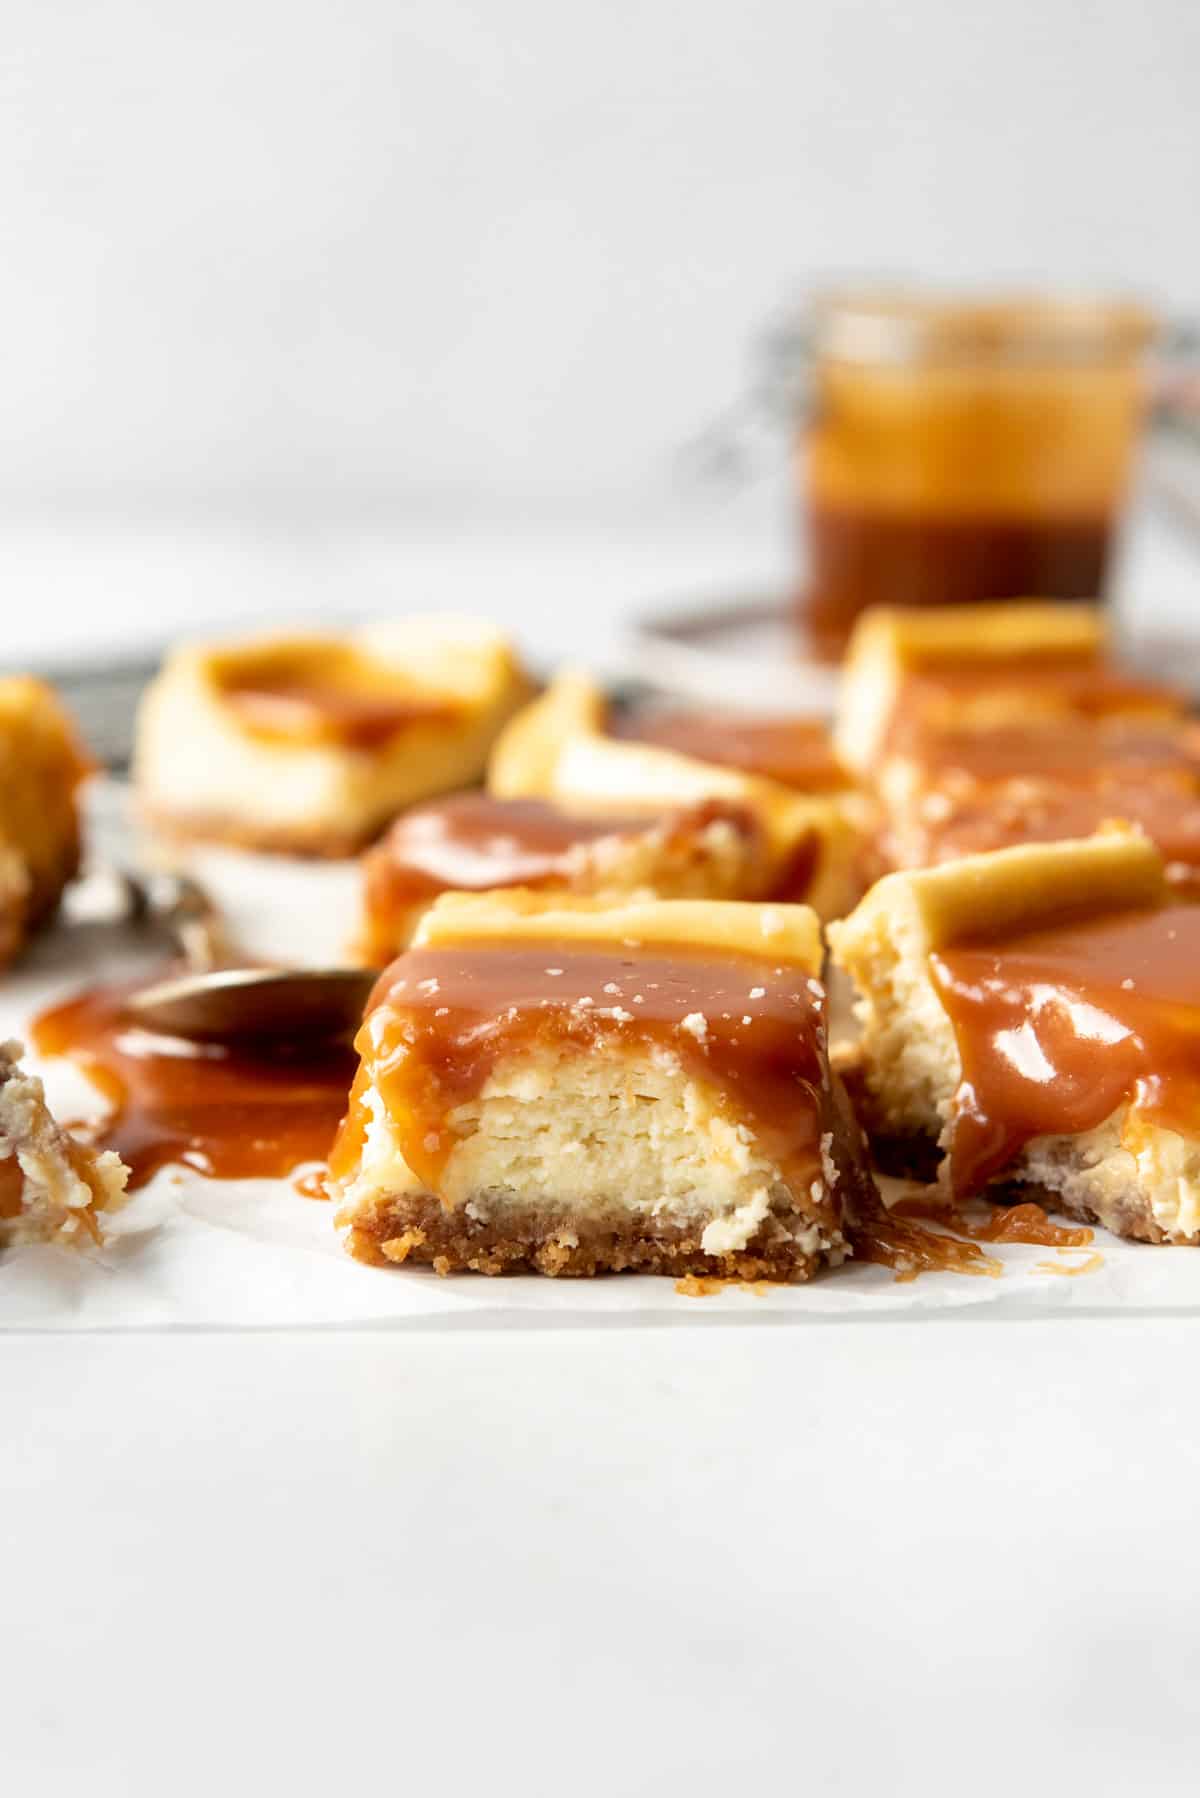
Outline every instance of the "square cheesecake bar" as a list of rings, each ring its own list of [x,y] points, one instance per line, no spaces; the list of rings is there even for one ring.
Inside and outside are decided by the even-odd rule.
[[[619,904],[513,893],[444,896],[423,918],[413,946],[382,976],[357,1039],[361,1062],[331,1161],[330,1187],[351,1253],[370,1262],[429,1262],[440,1272],[525,1270],[577,1275],[624,1270],[795,1281],[846,1254],[845,1218],[858,1193],[871,1192],[856,1128],[828,1066],[820,929],[810,908],[682,900]]]
[[[862,1032],[862,1114],[881,1153],[920,1166],[934,1147],[944,1154],[940,1177],[959,1199],[990,1191],[1045,1195],[1068,1211],[1138,1240],[1178,1243],[1200,1242],[1200,908],[1172,895],[1159,852],[1142,836],[1116,831],[1081,841],[1011,848],[881,880],[850,917],[830,929],[835,959],[855,983]]]
[[[187,646],[173,652],[144,697],[138,719],[134,772],[140,807],[148,822],[170,835],[219,839],[253,848],[321,856],[349,855],[374,837],[404,807],[479,780],[497,732],[533,689],[506,640],[483,621],[433,616],[377,624],[346,635],[283,636]]]
[[[882,800],[881,859],[888,867],[922,867],[1017,844],[1074,840],[1118,821],[1139,830],[1161,849],[1171,882],[1182,890],[1200,891],[1200,729],[1189,719],[1064,718],[1053,723],[1035,719],[1024,725],[927,730],[885,761],[879,776]]]
[[[30,676],[0,678],[0,967],[13,958],[35,928],[54,912],[65,886],[77,871],[80,855],[79,789],[92,765],[59,699],[45,683]]]
[[[808,793],[767,776],[649,742],[618,739],[610,734],[605,699],[587,676],[572,672],[560,675],[542,695],[513,719],[498,740],[488,765],[488,791],[502,798],[540,798],[582,812],[596,807],[681,809],[712,801],[734,805],[757,821],[766,846],[762,883],[739,896],[809,904],[823,917],[842,915],[864,890],[871,834],[867,822],[871,802],[853,789],[823,786]]]
[[[481,792],[463,792],[405,812],[363,858],[363,917],[355,952],[366,965],[383,965],[407,947],[428,907],[444,892],[532,888],[541,893],[635,895],[645,898],[736,898],[763,890],[769,875],[768,844],[757,818],[742,805],[716,799],[675,810],[577,810],[543,799],[503,799]]]
[[[100,1215],[124,1204],[128,1171],[113,1151],[95,1152],[71,1136],[57,1123],[46,1105],[42,1081],[20,1067],[21,1044],[10,1042],[0,1045],[0,1246],[23,1242],[52,1240],[68,1244],[100,1240]]]
[[[1053,721],[1075,717],[1170,718],[1186,711],[1186,696],[1165,684],[1144,680],[1121,668],[1110,655],[1107,623],[1100,609],[1084,604],[1010,603],[924,609],[876,608],[863,615],[853,632],[842,669],[833,744],[843,764],[865,778],[925,731],[961,727],[1024,726],[1034,719]]]

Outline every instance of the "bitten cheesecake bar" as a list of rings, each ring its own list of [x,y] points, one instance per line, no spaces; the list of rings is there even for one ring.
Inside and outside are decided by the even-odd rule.
[[[540,799],[504,799],[470,791],[412,809],[401,816],[363,860],[363,919],[357,950],[365,964],[383,965],[408,946],[422,917],[440,894],[454,890],[475,892],[520,886],[550,893],[600,894],[668,898],[734,898],[762,890],[766,880],[768,851],[764,833],[753,814],[731,801],[711,800],[675,811],[577,811]]]
[[[881,1150],[905,1149],[916,1163],[934,1142],[946,1153],[941,1176],[961,1198],[992,1188],[1034,1188],[1072,1212],[1134,1239],[1180,1243],[1200,1241],[1200,908],[1172,897],[1157,850],[1142,837],[1117,831],[1084,841],[1007,849],[915,873],[895,873],[881,880],[851,916],[831,929],[835,958],[856,984],[863,1035],[864,1119]]]
[[[92,766],[65,711],[51,689],[35,678],[21,676],[0,679],[0,967],[15,955],[33,930],[54,912],[65,886],[77,870],[80,853],[78,788]]]
[[[124,1202],[128,1171],[115,1153],[91,1151],[61,1128],[46,1106],[42,1081],[20,1068],[21,1044],[10,1042],[0,1045],[0,1246],[21,1242],[47,1240],[74,1243],[100,1240],[99,1214],[116,1209]]]
[[[863,891],[867,800],[852,790],[800,792],[778,780],[641,741],[618,740],[607,732],[607,704],[587,676],[567,672],[513,719],[498,740],[489,763],[488,788],[500,798],[537,797],[577,810],[606,807],[678,809],[707,801],[732,803],[757,820],[767,845],[762,884],[741,896],[810,904],[823,918],[843,914]]]
[[[475,620],[431,617],[375,625],[347,636],[285,636],[185,647],[173,653],[143,699],[137,727],[135,778],[141,809],[151,824],[172,834],[222,839],[252,847],[325,856],[349,854],[374,837],[404,807],[479,780],[496,733],[532,690],[509,645],[489,626]]]
[[[836,752],[846,766],[864,777],[877,769],[886,755],[901,751],[914,733],[943,728],[1026,724],[1032,719],[1117,716],[1152,718],[1178,716],[1186,709],[1186,696],[1165,685],[1142,680],[1123,670],[1110,658],[1106,622],[1098,607],[1009,602],[1002,605],[916,609],[876,608],[862,616],[852,636],[843,668],[834,732]]]
[[[370,1262],[429,1262],[440,1272],[529,1268],[550,1274],[590,1275],[607,1269],[800,1281],[845,1254],[844,1212],[868,1186],[855,1128],[828,1066],[819,926],[809,908],[680,900],[615,906],[514,893],[446,896],[425,916],[414,944],[381,979],[357,1040],[361,1063],[331,1162],[331,1187],[351,1252]]]

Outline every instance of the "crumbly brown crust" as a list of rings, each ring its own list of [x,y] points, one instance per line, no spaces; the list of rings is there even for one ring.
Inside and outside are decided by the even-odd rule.
[[[377,1266],[410,1262],[431,1266],[441,1275],[469,1271],[492,1275],[535,1271],[549,1276],[584,1277],[609,1272],[640,1272],[675,1277],[692,1276],[796,1283],[811,1278],[824,1256],[804,1253],[775,1226],[776,1240],[768,1237],[769,1224],[742,1251],[716,1256],[701,1251],[699,1227],[694,1233],[655,1224],[652,1232],[631,1224],[627,1229],[587,1232],[568,1217],[555,1225],[542,1214],[507,1206],[503,1224],[474,1220],[460,1212],[449,1212],[436,1197],[427,1194],[386,1196],[355,1209],[345,1246],[356,1259]]]

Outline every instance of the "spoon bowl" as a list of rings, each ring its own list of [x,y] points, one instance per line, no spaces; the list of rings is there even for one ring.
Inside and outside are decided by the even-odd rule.
[[[145,1028],[194,1040],[226,1043],[283,1041],[295,1038],[328,1041],[354,1036],[379,970],[347,967],[315,969],[230,968],[185,973],[159,981],[128,998],[126,1009],[130,1017]]]

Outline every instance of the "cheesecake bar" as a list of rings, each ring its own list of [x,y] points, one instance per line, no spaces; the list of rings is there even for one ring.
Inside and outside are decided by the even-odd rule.
[[[881,1153],[920,1164],[934,1144],[944,1157],[940,1177],[960,1199],[987,1191],[1047,1196],[1067,1211],[1144,1241],[1186,1243],[1200,1241],[1200,908],[1172,895],[1158,850],[1141,836],[1115,830],[1081,841],[1011,848],[881,880],[851,916],[830,930],[835,959],[855,983],[862,1032],[862,1113]]]
[[[0,1246],[21,1242],[53,1240],[69,1244],[101,1240],[99,1216],[124,1204],[128,1171],[115,1153],[93,1151],[69,1135],[55,1120],[46,1105],[42,1081],[20,1068],[21,1044],[12,1042],[0,1044]]]
[[[488,788],[500,798],[536,797],[585,812],[593,807],[681,809],[711,800],[734,804],[756,820],[768,845],[762,886],[740,896],[809,904],[823,917],[841,915],[864,890],[867,848],[870,838],[866,797],[852,791],[799,792],[780,781],[647,742],[620,740],[609,734],[605,700],[586,676],[567,672],[513,719],[500,737],[488,765]]]
[[[614,1270],[798,1281],[846,1254],[845,1211],[869,1188],[857,1132],[828,1068],[819,925],[810,908],[685,900],[619,904],[516,892],[445,896],[424,915],[413,946],[381,977],[357,1041],[361,1062],[331,1161],[331,1190],[350,1251],[367,1262],[430,1262],[439,1272],[526,1269],[579,1276]]]
[[[997,605],[922,609],[875,608],[862,616],[853,633],[843,667],[834,732],[834,744],[842,763],[863,777],[875,771],[884,758],[927,729],[1002,725],[1021,727],[1036,718],[1051,720],[1084,717],[1160,718],[1178,716],[1186,710],[1186,696],[1167,685],[1143,680],[1124,670],[1110,656],[1106,621],[1098,607],[1009,602]]]
[[[888,867],[922,867],[1020,843],[1061,841],[1089,836],[1108,823],[1122,822],[1141,831],[1162,850],[1171,882],[1190,891],[1200,889],[1200,734],[1191,720],[1070,719],[1051,722],[1034,720],[1021,729],[1014,725],[931,731],[885,762],[878,773],[882,803],[881,858]]]
[[[583,813],[541,798],[507,799],[467,791],[403,813],[363,859],[363,919],[357,950],[365,964],[384,965],[409,945],[420,919],[441,893],[527,887],[542,892],[726,899],[761,891],[767,878],[767,843],[754,814],[732,801],[709,800],[677,810],[611,812],[596,806]]]
[[[174,652],[146,693],[138,719],[134,772],[141,810],[151,824],[173,835],[215,838],[255,848],[323,856],[348,855],[375,836],[404,807],[479,780],[497,732],[532,690],[509,645],[491,627],[478,621],[430,616],[374,625],[343,636],[283,636],[184,647]]]
[[[60,701],[48,686],[31,676],[0,678],[0,967],[13,958],[35,928],[54,912],[65,886],[77,871],[80,856],[79,787],[92,766]]]

